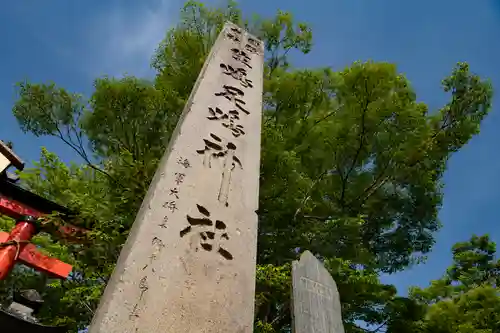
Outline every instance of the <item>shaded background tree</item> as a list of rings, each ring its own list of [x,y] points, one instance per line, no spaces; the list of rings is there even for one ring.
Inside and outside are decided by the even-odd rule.
[[[406,307],[401,307],[406,311],[394,312],[387,326],[387,332],[428,332],[449,333],[453,332],[464,333],[492,333],[500,331],[500,295],[498,285],[500,278],[500,260],[496,259],[496,245],[485,235],[480,237],[473,235],[469,241],[456,243],[452,248],[453,262],[440,279],[432,281],[428,288],[411,288],[409,298],[405,300]]]

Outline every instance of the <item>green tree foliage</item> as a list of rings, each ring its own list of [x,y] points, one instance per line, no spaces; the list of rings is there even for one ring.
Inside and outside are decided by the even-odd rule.
[[[44,320],[82,327],[89,321],[157,166],[208,52],[225,21],[230,20],[246,28],[264,40],[266,52],[263,123],[256,309],[256,332],[286,332],[290,325],[290,261],[297,258],[297,250],[308,249],[325,260],[339,287],[347,332],[363,331],[355,323],[360,319],[372,324],[384,324],[392,314],[405,312],[404,300],[395,298],[395,288],[381,284],[378,277],[381,272],[397,272],[420,260],[433,244],[433,232],[439,228],[437,214],[442,198],[440,181],[449,157],[479,131],[480,122],[489,111],[492,91],[489,84],[470,72],[467,64],[460,62],[443,82],[443,88],[450,96],[450,102],[438,110],[428,110],[426,105],[419,102],[407,79],[390,63],[358,62],[338,72],[325,68],[294,68],[289,56],[305,56],[312,48],[312,32],[306,24],[295,23],[291,14],[279,11],[274,18],[245,20],[234,2],[220,9],[209,8],[190,0],[182,9],[179,23],[169,31],[157,50],[151,63],[157,74],[152,82],[131,77],[97,79],[93,96],[88,99],[51,84],[21,83],[13,112],[23,130],[38,136],[46,135],[58,137],[75,151],[85,163],[67,166],[54,154],[43,149],[39,164],[22,174],[22,182],[27,188],[78,211],[80,223],[92,228],[89,244],[73,245],[45,235],[39,236],[51,250],[76,266],[71,281],[48,283],[43,293],[52,300],[44,308]],[[24,272],[15,272],[16,283],[21,284]]]
[[[409,297],[406,301],[406,307],[402,307],[403,311],[393,313],[386,332],[445,333],[492,333],[500,331],[500,292],[498,285],[500,278],[500,260],[495,259],[496,249],[496,244],[490,241],[488,236],[473,236],[469,241],[457,243],[453,248],[453,263],[447,270],[441,279],[432,281],[428,288],[411,288]]]

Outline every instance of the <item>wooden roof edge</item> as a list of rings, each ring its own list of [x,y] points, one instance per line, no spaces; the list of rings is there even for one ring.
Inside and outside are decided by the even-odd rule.
[[[0,153],[2,153],[11,163],[13,165],[19,170],[23,170],[25,165],[24,161],[19,158],[1,139],[0,142]]]

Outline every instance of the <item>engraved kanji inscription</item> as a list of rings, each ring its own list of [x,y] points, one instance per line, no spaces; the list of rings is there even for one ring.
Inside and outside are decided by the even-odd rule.
[[[206,167],[211,168],[211,163],[212,159],[221,159],[223,164],[222,169],[222,176],[220,188],[218,196],[218,200],[225,205],[228,206],[228,201],[229,187],[231,179],[231,175],[233,171],[237,166],[242,169],[242,165],[240,159],[235,155],[236,145],[231,142],[225,142],[220,138],[212,133],[211,134],[211,140],[204,139],[205,148],[197,151],[198,154],[203,155],[203,165]]]
[[[189,160],[184,158],[184,159],[180,157],[177,161],[177,164],[181,165],[185,168],[190,168],[191,166]]]
[[[258,51],[256,47],[250,44],[246,44],[244,48],[246,51],[252,54],[258,54]]]
[[[143,276],[145,277],[142,277],[139,283],[140,294],[138,300],[135,304],[130,314],[129,313],[129,318],[135,317],[139,317],[139,311],[138,313],[139,304],[142,300],[144,295],[148,290],[149,288],[147,280],[147,276]]]
[[[158,256],[162,250],[165,246],[163,242],[160,238],[156,237],[155,236],[152,240],[153,251],[150,257],[150,259],[151,261],[156,260]]]
[[[167,228],[168,218],[168,216],[164,216],[163,219],[159,225],[162,228]]]
[[[175,173],[175,183],[178,185],[182,184],[186,175],[183,173]]]
[[[150,256],[149,257],[149,263],[144,266],[143,269],[144,270],[148,267],[155,261],[162,250],[165,246],[163,242],[160,238],[157,237],[153,237],[152,242],[151,242],[153,250]],[[155,270],[152,266],[151,270],[154,274]]]
[[[179,190],[176,186],[175,188],[170,189],[170,194],[168,195],[172,196],[175,196],[176,199],[179,199]]]
[[[236,149],[236,147],[232,142],[224,143],[221,138],[212,133],[210,135],[211,139],[204,139],[205,146],[204,149],[197,150],[197,154],[204,155],[203,165],[207,167],[211,168],[211,163],[212,159],[224,158],[228,158],[232,159],[234,163],[242,167],[241,161],[233,154]]]
[[[226,33],[226,35],[227,37],[235,42],[240,42],[241,40],[241,29],[233,27],[231,27]]]
[[[220,66],[222,69],[224,74],[228,75],[232,77],[240,82],[241,86],[248,88],[248,87],[253,88],[253,84],[252,81],[246,78],[247,74],[246,70],[243,68],[233,68],[232,66],[221,63]]]
[[[239,124],[239,112],[236,110],[231,110],[227,112],[223,112],[221,109],[216,107],[215,109],[209,107],[209,112],[210,116],[207,117],[207,119],[220,121],[222,125],[226,128],[230,129],[234,137],[238,137],[245,134],[243,126]]]
[[[168,201],[163,204],[163,208],[165,208],[169,209],[172,213],[176,210],[178,210],[178,208],[176,206],[176,201],[172,200],[170,201]]]
[[[257,48],[258,47],[260,47],[261,43],[261,42],[251,37],[250,36],[247,40],[247,42]]]
[[[226,228],[226,224],[220,220],[215,220],[210,218],[210,212],[204,207],[200,205],[197,205],[198,217],[192,217],[188,214],[187,219],[189,226],[180,231],[180,237],[183,237],[196,230],[200,239],[200,245],[203,250],[210,252],[215,251],[228,260],[232,260],[233,258],[232,254],[227,250],[222,247],[223,240],[230,240]]]
[[[224,85],[223,87],[224,91],[216,93],[215,94],[216,96],[220,96],[224,97],[230,101],[234,103],[237,108],[242,111],[248,115],[251,113],[242,106],[246,104],[247,103],[240,98],[244,96],[244,92],[240,89],[229,85]]]
[[[316,295],[330,299],[333,297],[333,291],[328,287],[320,283],[305,277],[301,277],[300,280],[301,284],[303,285],[304,289]]]
[[[232,48],[231,51],[233,53],[232,58],[237,61],[251,69],[252,67],[249,62],[250,62],[251,59],[247,53],[237,48]]]

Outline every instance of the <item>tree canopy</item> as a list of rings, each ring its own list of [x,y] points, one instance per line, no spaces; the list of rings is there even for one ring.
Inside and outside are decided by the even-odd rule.
[[[387,333],[396,332],[423,333],[427,332],[446,333],[495,333],[500,329],[500,295],[498,285],[500,278],[500,260],[496,259],[496,244],[490,241],[488,236],[480,236],[473,235],[469,241],[456,243],[452,248],[453,262],[440,279],[432,281],[428,288],[419,288],[415,287],[410,290],[410,295],[403,307],[404,311],[395,312],[388,324]],[[406,315],[411,311],[411,316]]]
[[[145,80],[130,76],[119,78],[104,77],[95,80],[93,95],[87,98],[51,83],[19,82],[13,113],[23,131],[39,136],[55,136],[70,146],[83,162],[67,165],[54,153],[42,148],[40,160],[21,174],[22,185],[77,212],[81,224],[92,228],[88,244],[74,245],[42,233],[35,240],[51,253],[74,265],[72,277],[66,281],[50,281],[27,269],[18,267],[0,289],[0,297],[5,300],[13,287],[37,286],[47,301],[40,318],[47,323],[68,323],[75,331],[88,324],[158,164],[212,44],[227,19],[244,27],[265,41],[264,101],[263,112],[256,308],[256,332],[287,332],[290,326],[290,263],[301,250],[308,249],[323,260],[338,284],[346,332],[362,332],[359,321],[394,329],[403,321],[420,327],[423,319],[418,314],[427,312],[425,321],[439,332],[439,315],[458,316],[463,307],[474,308],[469,298],[497,306],[494,287],[471,287],[490,279],[497,268],[478,252],[459,250],[481,245],[491,252],[486,238],[473,239],[474,245],[460,245],[454,250],[456,261],[446,277],[467,287],[453,305],[443,298],[429,306],[438,293],[432,289],[418,291],[410,298],[397,297],[394,286],[380,284],[380,273],[394,273],[421,261],[434,243],[434,234],[440,226],[437,216],[442,200],[442,178],[449,158],[479,132],[481,122],[490,110],[492,91],[490,83],[473,74],[466,63],[459,63],[442,82],[443,90],[451,100],[439,109],[431,110],[417,99],[409,81],[391,63],[357,62],[339,72],[328,68],[296,68],[289,57],[306,57],[312,47],[312,32],[307,24],[295,22],[290,13],[280,11],[272,18],[247,20],[233,2],[222,8],[211,8],[189,0],[181,11],[179,23],[169,31],[153,56],[152,66],[157,73],[153,80]],[[477,322],[492,312],[477,310],[464,323]],[[441,292],[452,287],[447,281],[436,288]],[[1,228],[8,228],[13,222],[3,218]],[[460,332],[472,332],[465,323]]]

